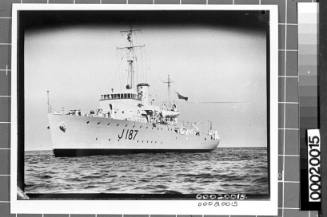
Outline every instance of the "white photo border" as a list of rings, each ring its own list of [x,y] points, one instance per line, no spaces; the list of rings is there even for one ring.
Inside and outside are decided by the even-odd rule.
[[[227,215],[277,215],[278,211],[278,127],[278,10],[276,5],[126,5],[102,5],[80,4],[13,4],[12,13],[12,42],[11,67],[12,71],[11,80],[11,162],[10,201],[11,213],[15,213],[72,214],[174,214]],[[265,10],[269,12],[269,47],[270,66],[269,83],[270,105],[269,112],[269,142],[270,146],[268,160],[269,158],[269,185],[270,199],[266,200],[238,200],[238,206],[222,206],[218,207],[210,206],[198,206],[199,200],[38,200],[18,200],[17,195],[18,191],[17,186],[17,175],[18,126],[17,113],[18,103],[17,90],[18,86],[17,81],[17,58],[18,52],[17,48],[18,30],[18,13],[21,11],[30,11],[37,10],[48,11],[59,10],[63,11],[67,10],[110,11],[123,10],[127,11],[138,10],[147,10],[151,11],[160,10],[172,10],[176,11],[191,10],[211,11],[246,10]]]

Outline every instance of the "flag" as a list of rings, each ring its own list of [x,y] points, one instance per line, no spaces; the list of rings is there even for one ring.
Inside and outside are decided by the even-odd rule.
[[[178,99],[182,99],[186,101],[188,101],[188,97],[184,96],[177,92],[176,92]]]

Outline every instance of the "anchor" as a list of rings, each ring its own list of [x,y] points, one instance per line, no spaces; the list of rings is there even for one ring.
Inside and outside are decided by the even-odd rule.
[[[59,129],[64,132],[66,131],[66,130],[65,126],[61,125],[60,127],[59,125]]]

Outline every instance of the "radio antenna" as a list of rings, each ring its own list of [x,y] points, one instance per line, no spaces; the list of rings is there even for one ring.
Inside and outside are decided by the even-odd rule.
[[[52,113],[51,112],[52,108],[51,110],[50,99],[50,91],[49,90],[45,91],[47,92],[47,101],[48,113]]]
[[[165,83],[166,83],[168,88],[168,102],[170,105],[170,92],[171,84],[174,82],[170,79],[170,75],[168,73],[168,77],[167,81],[162,82]]]

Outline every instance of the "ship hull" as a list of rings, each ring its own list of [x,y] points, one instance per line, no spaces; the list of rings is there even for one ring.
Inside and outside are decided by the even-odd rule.
[[[179,152],[189,153],[208,152],[212,151],[212,149],[54,149],[53,152],[56,157],[71,157],[80,156],[101,155],[109,155],[113,154],[118,155],[128,154],[145,153],[159,153],[174,152],[178,153]]]
[[[137,153],[175,152],[205,152],[214,150],[218,145],[219,141],[211,138],[209,135],[182,135],[176,132],[173,126],[137,122],[99,117],[93,117],[69,115],[57,114],[48,114],[54,155],[57,157],[72,156],[101,155]]]

